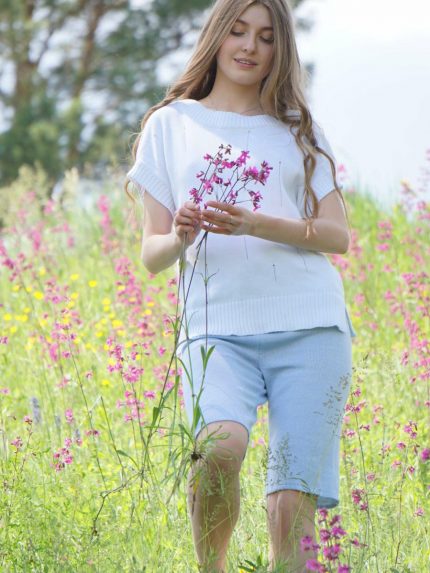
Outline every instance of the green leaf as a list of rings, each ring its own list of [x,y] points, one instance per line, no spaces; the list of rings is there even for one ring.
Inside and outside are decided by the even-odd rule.
[[[137,463],[134,458],[122,450],[117,449],[115,448],[116,451],[118,455],[120,455],[129,458],[133,463],[136,467],[138,470],[139,468],[139,467]]]

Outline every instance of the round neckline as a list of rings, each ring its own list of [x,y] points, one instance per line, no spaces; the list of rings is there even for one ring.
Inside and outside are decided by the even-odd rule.
[[[207,110],[214,112],[229,113],[243,117],[268,117],[266,116],[273,117],[268,114],[262,113],[264,114],[246,114],[238,112],[236,112],[228,110],[220,110],[208,107],[199,100],[188,100],[193,102],[193,101]]]
[[[251,115],[246,115],[231,111],[215,110],[207,107],[198,100],[184,98],[172,101],[170,105],[172,104],[187,110],[192,117],[204,124],[213,126],[226,128],[237,127],[247,128],[272,125],[276,125],[280,122],[272,116],[267,114]]]

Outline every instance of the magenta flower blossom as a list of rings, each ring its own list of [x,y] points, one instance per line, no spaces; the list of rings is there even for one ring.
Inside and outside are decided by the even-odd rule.
[[[202,203],[205,195],[214,195],[216,200],[226,202],[233,205],[239,202],[245,202],[245,198],[238,201],[241,190],[247,191],[254,211],[259,208],[262,197],[260,192],[248,189],[249,183],[265,185],[272,168],[266,161],[262,162],[260,168],[253,166],[245,167],[250,155],[248,151],[242,151],[236,160],[230,161],[224,157],[231,154],[231,145],[226,145],[221,144],[216,155],[207,154],[202,158],[209,163],[206,171],[199,171],[196,175],[201,185],[192,188],[189,192],[190,197],[194,203],[198,205]]]
[[[420,458],[422,461],[426,461],[430,459],[430,448],[425,448],[421,451],[420,456]]]
[[[306,561],[306,568],[311,571],[316,571],[320,573],[326,573],[327,570],[325,566],[316,559],[311,559]]]
[[[317,550],[321,547],[320,546],[319,544],[315,543],[314,539],[310,536],[304,536],[300,541],[300,547],[302,552],[307,551]]]
[[[323,547],[323,554],[328,560],[332,561],[337,559],[342,550],[340,546],[341,545],[336,544],[332,546]]]
[[[65,416],[67,423],[71,424],[75,421],[74,418],[72,409],[66,409],[65,414]]]
[[[247,151],[242,151],[241,155],[237,158],[235,163],[236,163],[237,166],[241,166],[245,165],[250,156],[249,152]]]
[[[16,452],[22,448],[23,444],[22,438],[18,436],[18,437],[11,441],[10,444],[14,446],[16,448]]]
[[[338,526],[334,526],[332,529],[331,533],[333,537],[338,538],[342,537],[346,535],[346,531],[342,528]]]
[[[404,426],[403,429],[405,432],[409,434],[411,438],[415,438],[417,435],[417,425],[415,422],[411,421],[409,421],[409,423]]]

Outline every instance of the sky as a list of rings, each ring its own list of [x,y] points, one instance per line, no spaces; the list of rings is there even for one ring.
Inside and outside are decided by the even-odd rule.
[[[423,170],[426,166],[426,154],[430,146],[430,0],[306,0],[297,14],[311,17],[315,24],[310,33],[298,33],[297,40],[300,58],[304,62],[313,62],[315,66],[313,81],[308,95],[311,111],[322,127],[334,151],[337,163],[345,165],[351,182],[357,189],[366,190],[387,205],[399,199],[402,179],[406,181],[415,189],[419,189]],[[171,82],[183,66],[190,54],[184,50],[178,50],[161,68],[160,79]],[[135,7],[147,5],[150,0],[131,0]]]
[[[406,180],[415,189],[420,188],[422,172],[426,165],[426,152],[430,147],[430,0],[306,0],[298,14],[312,17],[315,23],[310,34],[298,34],[297,41],[301,60],[315,62],[315,72],[309,95],[311,111],[322,126],[336,156],[337,162],[345,165],[354,186],[368,191],[386,205],[391,204],[399,198],[402,180]]]

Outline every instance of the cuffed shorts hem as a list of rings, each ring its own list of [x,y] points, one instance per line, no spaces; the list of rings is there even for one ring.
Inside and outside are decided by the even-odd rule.
[[[330,509],[336,507],[339,503],[338,499],[333,497],[321,495],[315,492],[305,488],[298,485],[294,482],[287,482],[283,485],[279,485],[271,487],[266,487],[266,496],[276,492],[286,490],[296,490],[313,495],[317,495],[317,508],[323,508]]]

